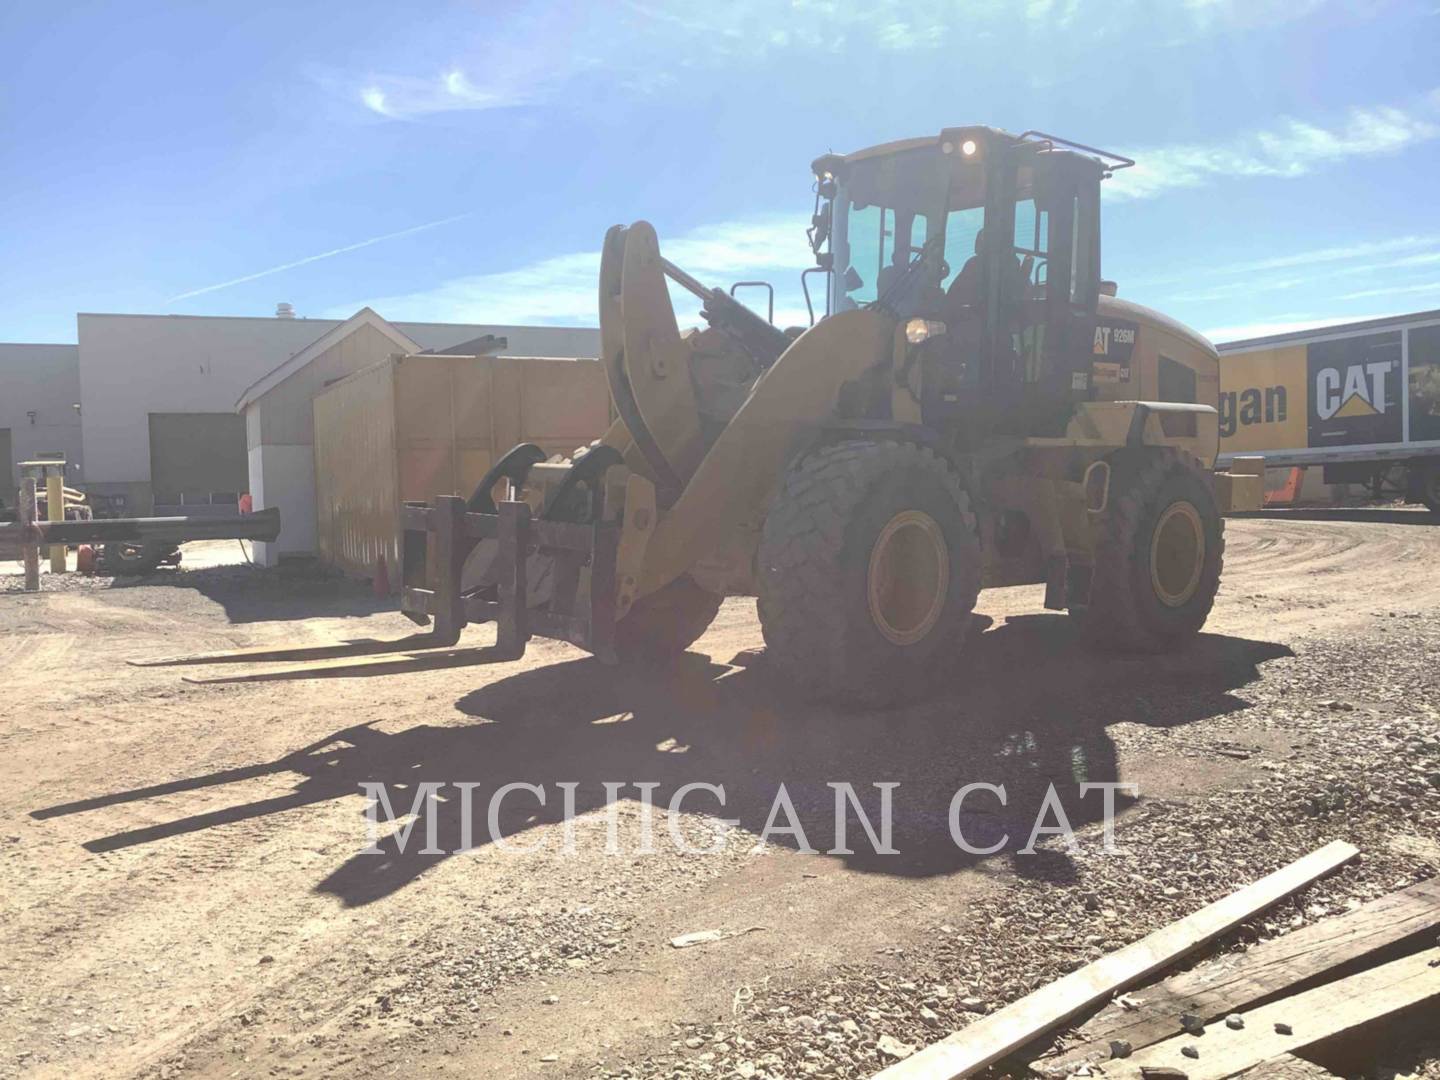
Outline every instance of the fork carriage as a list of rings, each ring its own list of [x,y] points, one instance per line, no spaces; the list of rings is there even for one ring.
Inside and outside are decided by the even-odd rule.
[[[616,562],[620,524],[602,520],[587,525],[534,517],[528,502],[509,500],[498,502],[495,513],[470,511],[464,498],[442,495],[431,504],[407,503],[402,510],[402,612],[422,626],[432,621],[436,646],[454,645],[467,624],[497,623],[496,659],[520,659],[532,635],[565,640],[592,653],[603,663],[616,664]],[[465,591],[462,586],[463,567],[478,543],[495,540],[496,583]],[[528,561],[533,554],[553,559],[554,588],[548,602],[532,608],[529,604]],[[430,569],[433,536],[433,575]]]

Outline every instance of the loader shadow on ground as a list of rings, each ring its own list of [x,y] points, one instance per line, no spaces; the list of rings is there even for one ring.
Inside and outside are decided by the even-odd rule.
[[[507,838],[562,819],[561,782],[575,782],[578,812],[604,807],[606,782],[656,783],[653,799],[659,809],[687,782],[724,785],[723,809],[704,791],[688,796],[685,809],[736,821],[751,834],[762,832],[782,783],[810,846],[825,851],[835,846],[833,783],[852,783],[872,820],[879,823],[877,783],[894,782],[892,854],[876,854],[853,814],[848,831],[854,854],[832,856],[859,870],[905,876],[946,875],[978,861],[951,839],[949,810],[952,796],[967,783],[1004,784],[1007,802],[980,791],[967,800],[959,822],[970,845],[987,846],[1010,834],[1001,852],[1019,873],[1063,880],[1074,872],[1065,854],[1019,857],[1052,783],[1072,825],[1099,821],[1104,805],[1099,791],[1082,796],[1078,784],[1123,781],[1107,726],[1124,721],[1168,728],[1245,707],[1233,691],[1258,678],[1258,664],[1290,653],[1283,645],[1204,634],[1187,651],[1163,657],[1107,657],[1082,648],[1064,616],[1014,617],[970,642],[942,693],[926,703],[888,713],[848,713],[786,700],[762,661],[739,669],[690,653],[663,672],[615,670],[588,658],[525,671],[465,694],[455,708],[475,723],[414,727],[391,735],[363,725],[343,729],[277,760],[36,810],[32,817],[48,818],[285,772],[300,777],[288,794],[106,836],[85,843],[90,851],[111,851],[334,799],[355,800],[357,849],[363,835],[361,782],[384,782],[396,813],[405,814],[421,781],[444,783],[437,811],[441,855],[420,855],[424,828],[415,831],[405,852],[385,838],[379,854],[355,853],[315,887],[356,906],[400,891],[460,845],[460,804],[454,783],[475,782],[475,843],[486,842],[485,809],[495,788],[518,780],[546,787],[546,807],[522,791],[503,803],[498,834]],[[799,848],[798,838],[780,834],[771,843]],[[1117,794],[1117,810],[1135,800]],[[665,843],[663,811],[656,828]]]
[[[163,567],[145,575],[114,578],[106,591],[120,598],[131,588],[161,586],[193,590],[220,606],[230,624],[311,619],[317,617],[362,617],[398,609],[398,599],[376,597],[368,583],[331,574],[309,564],[264,568],[240,564],[190,569]]]

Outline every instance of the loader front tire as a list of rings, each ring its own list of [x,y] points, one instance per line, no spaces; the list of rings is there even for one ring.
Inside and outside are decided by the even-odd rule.
[[[1135,652],[1159,652],[1176,648],[1195,636],[1207,621],[1219,585],[1224,551],[1223,521],[1199,462],[1171,447],[1144,451],[1126,451],[1114,461],[1109,504],[1103,515],[1087,607],[1070,608],[1085,635],[1099,646]]]
[[[808,698],[864,707],[892,707],[921,697],[931,690],[961,645],[980,586],[980,556],[968,496],[951,466],[929,448],[902,442],[845,441],[812,452],[787,471],[767,515],[759,547],[759,615],[768,656],[786,682]]]
[[[682,576],[652,593],[637,600],[628,613],[615,625],[616,651],[621,662],[645,664],[664,661],[684,653],[705,632],[717,614],[724,598],[699,586],[688,576]]]

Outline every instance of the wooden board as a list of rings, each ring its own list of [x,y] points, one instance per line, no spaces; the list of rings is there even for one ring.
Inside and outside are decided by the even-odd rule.
[[[1080,1029],[1081,1042],[1060,1055],[1031,1062],[1031,1068],[1045,1076],[1066,1077],[1083,1064],[1108,1061],[1110,1040],[1126,1040],[1136,1051],[1182,1032],[1179,1016],[1189,1012],[1208,1022],[1242,1009],[1270,995],[1420,933],[1440,928],[1440,879],[1432,879],[1371,902],[1350,913],[1318,922],[1240,953],[1226,956],[1131,995],[1138,1008],[1127,1009],[1113,1002]]]
[[[1300,1050],[1406,1008],[1440,999],[1440,948],[1433,948],[1243,1013],[1244,1028],[1232,1031],[1223,1021],[1209,1024],[1201,1036],[1180,1035],[1105,1066],[1107,1080],[1141,1080],[1143,1067],[1168,1067],[1182,1070],[1190,1080],[1218,1080],[1238,1076],[1277,1057]],[[1199,1050],[1199,1058],[1185,1057],[1181,1050],[1188,1045]],[[1275,1028],[1278,1022],[1289,1026],[1290,1034],[1283,1034]]]
[[[430,634],[414,634],[397,640],[359,639],[355,641],[285,647],[263,646],[126,661],[131,666],[144,667],[200,665],[226,663],[253,663],[315,660],[417,650],[425,647]]]
[[[878,1074],[884,1080],[948,1080],[969,1076],[1100,1001],[1146,978],[1354,858],[1359,851],[1347,842],[1335,841],[1230,895],[1036,991]]]
[[[444,650],[421,651],[318,661],[313,663],[248,672],[201,677],[183,676],[182,682],[199,685],[296,680],[300,679],[406,673],[485,664],[505,659],[493,645]]]

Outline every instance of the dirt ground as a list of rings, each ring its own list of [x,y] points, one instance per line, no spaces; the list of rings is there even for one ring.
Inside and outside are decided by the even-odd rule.
[[[730,600],[693,652],[665,672],[612,671],[564,644],[536,642],[523,662],[365,677],[211,685],[181,681],[214,670],[127,666],[126,660],[233,647],[401,636],[411,627],[359,585],[236,564],[235,544],[191,545],[183,568],[134,583],[47,577],[43,595],[23,595],[12,572],[0,583],[0,1075],[67,1076],[866,1076],[887,1063],[895,1045],[920,1045],[1337,837],[1361,846],[1361,860],[1247,925],[1224,949],[1273,936],[1440,872],[1440,531],[1423,512],[1396,509],[1230,521],[1224,586],[1206,633],[1185,652],[1157,659],[1095,654],[1031,587],[982,593],[977,630],[938,699],[897,713],[849,713],[795,703],[767,671],[753,601]],[[367,855],[365,781],[385,782],[400,802],[425,781],[478,783],[477,806],[507,781],[543,785],[546,807],[519,791],[498,819],[508,844],[482,843],[466,854],[418,854],[420,842]],[[896,855],[877,855],[852,817],[849,854],[834,854],[832,782],[850,781],[874,818],[880,782],[893,782]],[[1440,1077],[1440,1045],[1378,1036],[1367,1075]],[[950,796],[970,781],[1007,785],[1005,806],[977,797],[962,822],[976,844],[1010,833],[1013,842],[990,857],[962,852],[949,836]],[[656,853],[641,853],[642,807],[627,787],[614,815],[618,853],[608,854],[604,782],[654,783]],[[1054,837],[1019,855],[1051,781],[1081,838],[1074,852]],[[674,824],[697,843],[724,837],[719,854],[682,854],[668,838],[670,795],[691,781],[725,786],[725,806],[696,790]],[[1099,798],[1078,796],[1077,781],[1127,781],[1111,855],[1104,852]],[[783,783],[814,855],[791,833],[753,851]],[[439,804],[440,847],[452,852],[466,811],[450,786]],[[559,783],[572,782],[580,816],[568,854]],[[671,939],[709,929],[726,936],[684,949]]]

